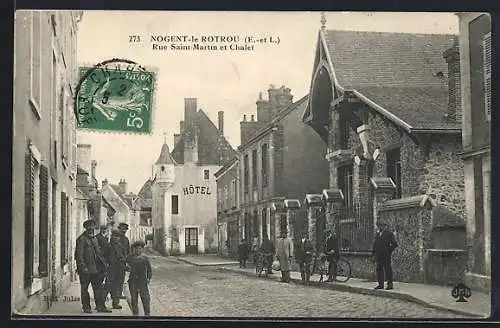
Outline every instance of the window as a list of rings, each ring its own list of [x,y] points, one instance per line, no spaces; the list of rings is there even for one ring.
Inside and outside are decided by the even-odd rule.
[[[41,44],[41,11],[32,11],[31,24],[31,46],[30,57],[31,66],[30,73],[30,103],[31,107],[40,120],[41,116]]]
[[[224,186],[223,205],[224,209],[227,209],[228,207],[229,194],[228,187],[227,185]]]
[[[172,214],[179,214],[179,200],[178,195],[172,195],[171,198]]]
[[[236,185],[236,181],[234,178],[231,182],[231,207],[236,207],[237,203],[237,194]]]
[[[249,158],[248,154],[244,156],[244,192],[246,193],[248,192],[249,184]]]
[[[51,98],[51,111],[50,109],[51,117],[51,122],[50,126],[51,130],[51,137],[53,141],[51,158],[53,167],[56,168],[57,166],[57,116],[58,116],[57,109],[57,94],[56,90],[58,89],[57,80],[58,73],[57,68],[57,60],[53,51],[52,53],[52,65]]]
[[[263,144],[262,147],[262,185],[263,187],[267,186],[268,182],[268,146],[267,144]]]
[[[39,221],[40,217],[40,169],[38,160],[35,157],[31,149],[26,156],[25,171],[25,246],[24,264],[25,268],[24,275],[24,287],[30,287],[34,278],[39,276],[39,261],[40,257],[39,238],[39,231],[40,225]]]
[[[396,186],[396,191],[395,198],[401,198],[401,170],[400,149],[398,148],[393,150],[387,151],[386,155],[387,161],[387,176],[392,179]]]
[[[61,215],[60,232],[61,240],[60,247],[61,259],[60,257],[61,263],[61,267],[68,263],[68,240],[69,236],[68,231],[69,226],[68,223],[68,199],[65,193],[61,191]]]
[[[341,117],[339,121],[340,145],[341,149],[347,149],[348,147],[348,142],[350,130],[349,122],[348,121],[347,122],[345,117]]]
[[[220,188],[219,187],[217,193],[218,203],[222,206],[223,199],[222,196],[222,189]]]
[[[262,210],[262,225],[261,223],[262,229],[262,235],[269,235],[267,229],[268,231],[267,222],[267,210],[268,209],[264,208]]]
[[[204,170],[204,178],[205,180],[209,180],[209,170]]]
[[[338,188],[341,189],[344,195],[346,209],[351,209],[353,204],[353,166],[351,163],[350,165],[342,166],[338,168]]]
[[[252,183],[254,190],[257,186],[257,150],[253,150],[252,153]]]
[[[39,207],[40,211],[39,216],[40,217],[39,224],[39,240],[40,245],[39,252],[39,276],[44,277],[48,276],[49,252],[49,209],[48,188],[49,184],[48,169],[43,164],[40,168],[40,172],[39,181],[40,179]]]
[[[66,114],[65,116],[65,112],[64,105],[65,105],[64,96],[65,91],[63,86],[61,86],[59,96],[59,104],[58,102],[59,110],[59,124],[60,128],[59,129],[60,134],[59,143],[60,141],[61,158],[63,158],[63,162],[64,162],[65,154],[65,132],[64,134],[65,127],[65,123],[64,125]]]
[[[258,213],[259,212],[255,211],[253,213],[253,234],[254,236],[258,236],[259,234],[259,226],[258,217]]]
[[[489,122],[491,119],[491,33],[489,33],[484,36],[482,44],[483,54],[484,83],[484,94],[485,112],[486,118]]]

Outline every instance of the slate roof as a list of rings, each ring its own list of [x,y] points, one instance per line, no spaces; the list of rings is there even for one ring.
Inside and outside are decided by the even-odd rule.
[[[193,137],[193,132],[197,131],[198,141],[198,164],[203,165],[220,165],[231,159],[237,153],[227,140],[220,132],[204,111],[200,109],[197,113],[193,123],[193,124],[188,125],[186,121],[185,131],[181,134],[179,141],[174,148],[171,153],[173,160],[178,164],[184,164],[184,141],[188,140]]]
[[[124,202],[131,208],[133,204],[132,203],[132,199],[131,199],[122,193],[121,194],[120,187],[117,185],[113,184],[109,184],[109,185]]]
[[[174,164],[175,166],[175,162],[170,154],[170,151],[168,145],[165,143],[164,143],[161,149],[159,157],[155,164],[165,164],[169,165],[170,164]]]
[[[137,203],[138,203],[140,207],[152,207],[152,197],[153,197],[152,193],[152,189],[153,181],[150,179],[148,179],[141,188],[137,196]]]
[[[338,85],[347,90],[355,90],[396,116],[414,129],[422,129],[455,130],[461,128],[460,123],[446,121],[445,115],[448,104],[448,67],[442,53],[453,45],[456,35],[349,31],[328,30],[320,33],[320,37],[323,41],[331,60]],[[437,77],[439,71],[444,73],[444,78]]]

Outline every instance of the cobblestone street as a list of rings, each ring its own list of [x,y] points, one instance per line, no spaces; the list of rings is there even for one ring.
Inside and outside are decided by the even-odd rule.
[[[284,284],[269,280],[252,278],[234,273],[217,271],[215,267],[198,267],[183,263],[175,263],[171,260],[158,257],[151,259],[153,270],[153,279],[150,285],[152,316],[240,317],[326,317],[351,318],[463,318],[458,315],[399,300],[302,286],[293,284]]]

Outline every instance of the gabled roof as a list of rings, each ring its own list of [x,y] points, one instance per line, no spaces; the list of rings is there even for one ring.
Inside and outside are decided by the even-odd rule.
[[[266,124],[255,133],[253,137],[249,139],[246,143],[240,146],[239,149],[243,149],[257,140],[264,135],[274,127],[278,123],[294,110],[299,110],[305,111],[308,103],[309,95],[305,95],[300,99],[284,108],[278,113],[274,116],[272,120]]]
[[[108,185],[113,192],[119,197],[121,201],[125,203],[130,209],[133,205],[131,199],[126,197],[120,192],[120,188],[118,185],[112,184],[108,184]]]
[[[460,131],[461,127],[460,123],[448,121],[444,116],[448,103],[448,67],[442,53],[453,45],[457,35],[375,32],[326,30],[319,32],[318,47],[325,49],[327,59],[333,74],[333,82],[338,90],[351,90],[363,101],[386,116],[394,115],[398,123],[404,125],[410,130],[453,130]]]
[[[185,129],[181,135],[179,141],[175,146],[171,153],[173,160],[179,164],[184,164],[184,141],[187,141],[192,138],[195,132],[197,133],[198,147],[198,164],[205,165],[220,165],[236,155],[236,151],[234,149],[202,109],[198,111],[192,125],[188,125],[187,121]]]
[[[167,164],[165,165],[173,164],[175,165],[176,164],[171,155],[170,152],[169,148],[166,142],[162,146],[158,160],[154,163],[157,165],[160,164]]]
[[[148,179],[141,188],[137,196],[136,200],[136,204],[140,207],[152,207],[152,197],[153,197],[152,193],[152,189],[153,181],[150,179]]]

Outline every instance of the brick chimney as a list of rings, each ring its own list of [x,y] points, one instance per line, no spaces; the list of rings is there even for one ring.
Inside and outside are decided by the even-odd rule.
[[[268,93],[270,108],[272,116],[276,115],[278,113],[293,102],[293,96],[291,93],[291,89],[285,87],[284,85],[279,88],[275,88],[272,84],[268,90]]]
[[[127,183],[125,179],[121,179],[119,183],[119,186],[121,194],[126,194],[127,192]]]
[[[185,123],[184,121],[180,121],[180,135],[181,133],[181,136],[184,131],[185,127]]]
[[[248,115],[244,114],[243,119],[240,123],[240,131],[241,145],[245,144],[254,136],[257,131],[262,125],[259,121],[255,121],[255,117],[252,113],[250,120],[247,120],[247,116]]]
[[[179,140],[180,140],[181,134],[174,134],[174,147],[178,144]]]
[[[197,111],[197,98],[186,98],[184,99],[185,103],[185,114],[184,114],[186,125],[190,126],[195,119]]]
[[[270,109],[270,105],[269,101],[263,99],[262,94],[260,91],[258,100],[256,101],[257,109],[257,121],[264,123],[270,122],[271,120],[272,114]]]
[[[448,106],[446,116],[449,121],[461,122],[462,117],[461,94],[460,69],[460,60],[458,38],[455,38],[454,42],[451,48],[447,49],[443,54],[444,59],[445,59],[448,65]]]
[[[221,135],[224,135],[224,113],[223,111],[219,111],[218,114],[218,128],[220,132]]]

